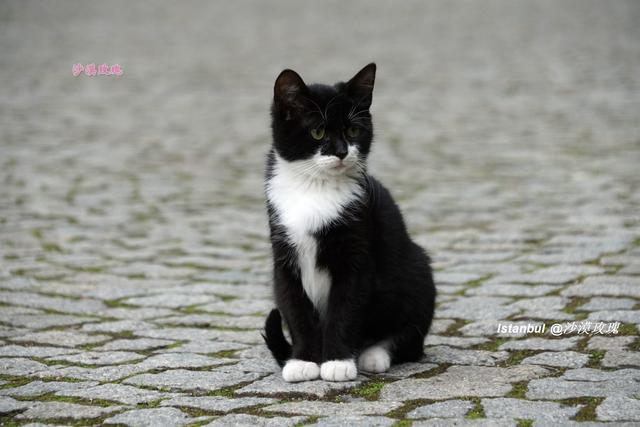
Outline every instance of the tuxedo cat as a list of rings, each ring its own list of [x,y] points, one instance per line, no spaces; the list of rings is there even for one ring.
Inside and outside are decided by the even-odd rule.
[[[428,256],[409,237],[399,209],[386,188],[366,172],[366,162],[373,136],[370,108],[377,65],[371,63],[346,82],[333,85],[306,85],[298,74],[291,70],[283,70],[275,82],[272,115],[273,144],[267,158],[265,187],[274,263],[274,290],[276,306],[266,320],[264,340],[282,370],[283,379],[290,382],[311,380],[346,381],[355,379],[359,370],[377,373],[387,371],[391,364],[418,360],[423,354],[423,341],[432,321],[436,293]],[[289,330],[293,344],[287,341],[282,331],[282,316]]]

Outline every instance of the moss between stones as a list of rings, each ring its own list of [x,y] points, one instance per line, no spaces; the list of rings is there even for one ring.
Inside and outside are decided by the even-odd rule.
[[[531,419],[516,419],[516,427],[531,427],[533,424],[533,420]]]
[[[485,418],[484,408],[482,406],[480,402],[480,398],[476,397],[472,397],[467,399],[463,398],[465,400],[469,400],[474,404],[473,408],[469,410],[465,416],[465,418],[470,419],[474,419]]]
[[[505,367],[517,365],[521,363],[525,358],[541,353],[541,350],[517,350],[513,351],[510,351],[509,357],[504,361],[497,364],[498,367]]]
[[[598,368],[601,366],[601,362],[604,357],[606,353],[606,351],[602,350],[591,350],[589,353],[589,359],[587,363],[587,367],[592,368]]]
[[[448,336],[460,336],[461,334],[458,330],[469,322],[467,320],[459,319],[455,319],[453,324],[452,324],[441,334],[439,335]]]
[[[403,420],[399,420],[391,426],[394,427],[409,427],[412,425],[412,421],[404,419]]]
[[[618,329],[618,334],[616,335],[629,336],[634,336],[638,335],[638,332],[636,328],[633,324],[627,324],[621,323]]]
[[[520,381],[522,382],[513,383],[512,386],[512,390],[504,397],[523,399],[525,399],[525,395],[528,389],[528,383],[524,381]]]
[[[382,387],[390,382],[389,380],[372,380],[350,390],[349,389],[349,393],[353,396],[365,398],[367,400],[373,401],[378,399]]]
[[[573,406],[580,405],[585,405],[582,409],[581,408],[572,419],[576,421],[582,422],[587,421],[597,421],[596,408],[604,399],[603,397],[580,397],[576,398],[560,400],[559,402],[565,405]]]

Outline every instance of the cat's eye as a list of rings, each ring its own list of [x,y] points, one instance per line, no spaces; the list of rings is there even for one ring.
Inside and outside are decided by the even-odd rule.
[[[347,128],[346,132],[348,137],[353,138],[354,138],[358,137],[360,133],[360,129],[359,128],[354,126],[351,126]]]
[[[323,137],[324,139],[325,132],[325,128],[322,126],[319,127],[314,129],[313,128],[310,132],[311,136],[316,140],[321,140]]]

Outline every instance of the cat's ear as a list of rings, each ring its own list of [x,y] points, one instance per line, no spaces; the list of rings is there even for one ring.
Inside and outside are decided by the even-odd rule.
[[[301,112],[305,104],[304,100],[308,92],[308,88],[300,76],[295,71],[288,69],[284,69],[279,75],[276,80],[274,87],[274,101],[276,106],[285,113],[296,112]]]
[[[372,94],[375,82],[376,64],[371,62],[362,69],[352,78],[346,83],[347,92],[359,105],[365,108],[369,108],[372,101]]]

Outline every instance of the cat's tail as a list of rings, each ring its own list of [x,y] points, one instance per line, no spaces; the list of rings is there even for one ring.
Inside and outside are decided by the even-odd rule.
[[[279,366],[283,366],[290,357],[292,347],[286,339],[282,330],[281,315],[278,309],[273,309],[267,317],[265,324],[265,331],[262,336],[266,344]]]

